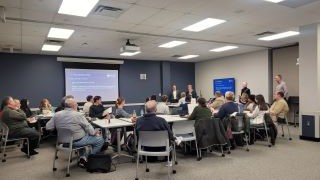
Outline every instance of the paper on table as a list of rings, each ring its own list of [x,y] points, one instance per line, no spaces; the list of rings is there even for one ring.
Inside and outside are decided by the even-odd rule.
[[[105,116],[108,114],[111,114],[112,112],[112,107],[107,108],[105,111],[104,109],[103,116]]]

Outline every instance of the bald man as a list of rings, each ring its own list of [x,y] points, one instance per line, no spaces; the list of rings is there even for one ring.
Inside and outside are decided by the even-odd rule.
[[[248,83],[246,82],[242,82],[242,84],[241,95],[240,96],[244,93],[247,93],[245,94],[250,95],[251,94],[250,89],[246,86],[248,86]]]
[[[136,132],[143,131],[160,131],[164,130],[168,131],[169,139],[171,140],[175,140],[176,138],[174,137],[169,125],[166,121],[166,120],[160,117],[156,116],[156,110],[157,102],[153,100],[152,100],[150,101],[149,101],[145,104],[146,108],[146,114],[145,114],[141,117],[137,119],[136,126]]]
[[[60,128],[68,129],[72,132],[73,140],[73,147],[79,147],[89,145],[92,147],[91,154],[95,154],[101,151],[102,147],[104,143],[104,139],[100,135],[98,131],[95,131],[91,124],[88,122],[83,114],[77,111],[78,104],[74,98],[67,98],[64,104],[65,106],[64,110],[57,112],[52,118],[46,125],[46,129],[50,130],[51,129],[57,129],[58,133]],[[80,154],[81,156],[79,166],[85,166],[87,153],[86,155],[82,148]],[[66,140],[65,141],[69,138],[65,136]]]

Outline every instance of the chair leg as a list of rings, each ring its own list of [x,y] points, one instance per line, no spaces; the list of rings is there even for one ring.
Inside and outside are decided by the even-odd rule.
[[[221,152],[221,156],[224,157],[225,157],[224,150],[223,151],[223,146],[222,145],[220,146]]]
[[[146,172],[149,172],[150,171],[148,167],[148,163],[147,156],[145,156],[146,164]]]
[[[266,124],[264,125],[265,127],[265,131],[267,139],[267,146],[270,147],[271,147],[271,143],[269,139],[268,130]]]
[[[139,158],[140,160],[139,154],[137,154],[136,165],[136,176],[135,180],[136,180],[140,179],[138,177],[138,172],[139,162]]]
[[[4,141],[4,144],[2,152],[3,153],[2,162],[6,162],[6,154],[5,156],[6,145],[7,141]]]
[[[173,155],[174,159],[173,163],[177,165],[178,163],[176,156],[176,152],[175,149],[176,151],[176,146],[174,142],[173,145],[174,151]]]
[[[172,167],[168,164],[170,164],[170,158],[169,160],[170,154],[169,152],[169,156],[168,154],[167,159],[168,166],[167,164],[168,168],[168,180],[171,180],[171,172],[170,171]]]
[[[57,158],[57,156],[58,150],[56,148],[55,152],[53,164],[53,171],[56,171],[57,169],[55,166],[55,162]]]
[[[284,131],[282,123],[280,126],[281,126],[282,132],[282,137],[284,137]]]
[[[288,134],[289,136],[289,140],[292,140],[289,127],[288,120],[286,125],[287,125]]]
[[[246,147],[246,151],[249,151],[248,138],[248,134],[247,136],[245,132],[244,135],[245,135]]]
[[[195,143],[197,155],[197,161],[201,160],[201,157],[199,155],[199,151],[197,143],[197,140],[195,140]]]
[[[72,154],[73,151],[71,149],[69,152],[68,164],[67,168],[67,172],[66,177],[70,177],[70,162]]]

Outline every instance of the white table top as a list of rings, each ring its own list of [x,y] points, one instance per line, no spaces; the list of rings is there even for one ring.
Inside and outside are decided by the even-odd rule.
[[[117,128],[122,127],[133,126],[133,123],[125,121],[118,119],[110,119],[110,123],[108,123],[108,120],[104,119],[97,119],[99,120],[92,121],[92,123],[102,128]]]
[[[189,120],[187,119],[189,118],[181,117],[178,115],[158,115],[156,116],[164,118],[168,123],[172,122],[183,121]]]
[[[184,121],[188,120],[188,119],[184,117],[180,117],[179,115],[158,115],[156,116],[161,117],[165,119],[168,123],[180,121]],[[129,118],[120,118],[120,120],[122,120],[126,122],[130,122],[131,124],[131,119]]]
[[[169,106],[167,107],[175,108],[176,107],[180,107],[180,104],[178,103],[172,103],[167,105]]]

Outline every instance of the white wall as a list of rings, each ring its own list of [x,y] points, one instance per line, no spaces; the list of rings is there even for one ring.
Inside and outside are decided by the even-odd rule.
[[[221,58],[202,62],[196,63],[195,68],[195,81],[197,93],[199,94],[201,89],[202,97],[208,98],[213,96],[213,79],[226,78],[235,78],[236,82],[236,95],[239,95],[241,90],[241,84],[244,80],[248,82],[248,86],[251,90],[252,94],[262,94],[265,98],[267,102],[269,98],[269,77],[268,54],[268,50],[263,50],[261,51],[253,52],[239,55]]]
[[[299,47],[297,46],[291,46],[293,47],[289,47],[277,49],[276,48],[273,52],[273,77],[278,74],[281,74],[288,87],[289,96],[299,96],[299,66],[296,65],[297,59],[299,56]],[[273,91],[275,90],[276,84],[274,80],[273,83]]]

